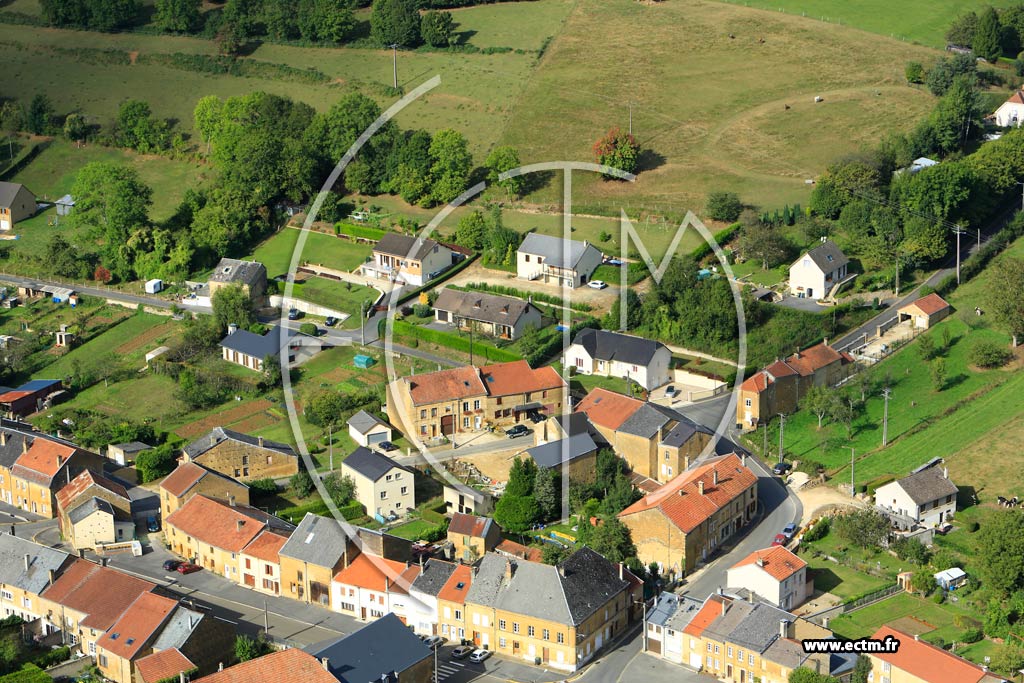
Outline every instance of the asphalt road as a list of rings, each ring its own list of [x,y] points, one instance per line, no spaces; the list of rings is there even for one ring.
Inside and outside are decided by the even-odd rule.
[[[69,288],[82,295],[114,300],[132,304],[150,306],[160,308],[169,309],[173,307],[175,302],[156,297],[136,295],[127,293],[112,289],[86,286],[78,284],[58,282],[5,274],[0,274],[0,281],[14,284],[20,286],[33,286],[47,285],[51,286]]]

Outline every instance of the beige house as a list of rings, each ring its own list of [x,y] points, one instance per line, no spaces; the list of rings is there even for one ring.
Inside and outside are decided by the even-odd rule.
[[[770,604],[785,610],[794,610],[813,595],[813,580],[808,577],[807,563],[781,545],[752,552],[727,570],[727,585],[731,588],[741,588],[753,593]]]
[[[928,329],[933,325],[950,315],[952,311],[950,304],[937,294],[933,292],[910,303],[898,310],[899,321],[912,320],[914,327],[921,329]]]
[[[222,258],[215,268],[208,281],[209,293],[211,300],[218,290],[228,287],[235,286],[239,287],[253,300],[258,302],[262,300],[266,289],[267,277],[267,271],[263,263],[227,258]]]
[[[454,546],[454,559],[467,564],[473,564],[497,546],[502,540],[502,532],[498,524],[488,517],[479,517],[468,514],[455,513],[450,520],[446,539]]]
[[[789,271],[789,294],[794,297],[820,300],[833,298],[838,291],[839,287],[853,279],[854,275],[848,273],[849,260],[833,241],[823,238],[821,243],[804,254],[791,265]]]
[[[875,640],[898,643],[898,649],[892,652],[867,654],[873,666],[869,680],[875,683],[968,683],[1003,683],[1006,679],[932,644],[920,639],[917,635],[911,635],[887,625],[877,630],[871,637]]]
[[[331,606],[331,585],[333,577],[360,553],[360,549],[348,538],[343,528],[337,520],[308,513],[279,551],[282,594],[290,598],[327,607]]]
[[[415,490],[413,473],[392,459],[380,453],[360,446],[345,458],[341,467],[341,475],[351,477],[355,483],[356,490],[355,498],[364,506],[368,515],[385,518],[404,516],[409,509],[415,508]]]
[[[0,602],[1,618],[19,616],[27,623],[47,614],[40,603],[40,595],[74,562],[73,557],[64,552],[20,538],[9,533],[0,533]]]
[[[36,199],[33,193],[20,183],[0,182],[0,231],[10,231],[16,222],[31,217],[36,211]]]
[[[162,516],[166,517],[180,508],[192,497],[200,494],[219,501],[247,506],[250,502],[249,487],[233,478],[186,460],[179,463],[175,470],[161,481],[159,488]]]
[[[408,236],[399,233],[387,232],[373,248],[372,261],[362,265],[362,273],[368,277],[419,287],[436,277],[453,265],[456,257],[452,250],[434,240]]]
[[[956,511],[958,488],[948,477],[948,470],[936,460],[915,471],[908,476],[877,488],[875,492],[875,504],[882,513],[888,516],[897,528],[908,530],[919,528],[936,528],[952,520]]]
[[[291,446],[265,439],[261,436],[252,436],[221,427],[217,427],[183,448],[183,460],[201,465],[209,469],[242,481],[251,481],[256,479],[289,477],[298,472],[299,464],[297,455]]]
[[[280,551],[289,538],[289,534],[277,529],[265,528],[241,550],[239,563],[240,571],[239,584],[268,595],[281,595],[281,585]]]
[[[532,326],[538,329],[542,326],[542,316],[540,310],[530,302],[517,298],[474,291],[459,291],[448,287],[442,291],[433,305],[436,321],[449,324],[459,329],[472,329],[478,333],[511,340],[518,339],[528,327]]]
[[[522,279],[532,280],[569,288],[576,288],[586,285],[594,271],[603,261],[602,253],[587,241],[565,240],[561,238],[532,232],[524,238],[517,251],[517,276]]]
[[[1024,91],[1020,90],[1016,90],[993,114],[996,125],[1002,127],[1020,127],[1024,119]]]

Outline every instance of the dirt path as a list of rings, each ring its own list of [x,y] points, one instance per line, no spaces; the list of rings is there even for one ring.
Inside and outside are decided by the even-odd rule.
[[[801,520],[801,526],[806,525],[827,511],[836,508],[865,507],[867,503],[850,497],[828,484],[820,485],[809,488],[803,487],[809,478],[805,473],[795,472],[790,476],[790,486],[795,489],[803,507],[803,516]]]

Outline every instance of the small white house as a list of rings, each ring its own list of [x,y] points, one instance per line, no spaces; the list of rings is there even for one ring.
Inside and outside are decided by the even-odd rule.
[[[603,261],[603,253],[587,241],[566,240],[556,237],[534,233],[528,233],[517,251],[517,274],[520,279],[534,280],[550,284],[575,288],[586,284],[595,270]]]
[[[1019,127],[1024,120],[1024,90],[1018,90],[996,110],[994,114],[995,124],[1001,127]]]
[[[789,289],[792,296],[811,299],[826,299],[833,296],[839,285],[849,281],[848,268],[849,260],[833,241],[823,238],[822,243],[804,254],[791,265],[789,271]]]
[[[456,257],[452,250],[434,240],[388,232],[379,240],[372,253],[372,260],[362,265],[362,273],[368,277],[386,280],[390,282],[420,287],[438,276],[454,264]]]
[[[335,575],[331,583],[331,604],[334,611],[340,612],[364,621],[372,621],[396,610],[392,598],[408,598],[407,593],[394,582],[391,576],[400,575],[407,569],[406,564],[381,557],[373,557],[363,553]]]
[[[801,559],[783,546],[773,546],[766,549],[754,551],[727,570],[727,583],[730,588],[743,588],[757,595],[764,600],[775,606],[788,611],[797,608],[813,594],[813,581],[808,578],[806,562]]]
[[[386,422],[364,410],[361,410],[348,419],[349,435],[359,446],[372,447],[386,441],[390,441],[392,436],[392,429]]]
[[[889,517],[898,528],[908,530],[916,527],[935,528],[951,520],[955,514],[958,488],[948,477],[948,471],[936,461],[920,468],[908,476],[880,487],[875,491],[875,503],[878,509]]]
[[[934,577],[939,587],[945,590],[954,590],[967,583],[968,576],[964,570],[958,567],[954,567],[934,574]]]
[[[562,359],[563,367],[572,367],[579,374],[627,378],[650,390],[670,382],[671,352],[663,343],[616,332],[587,328],[581,330],[565,352]]]

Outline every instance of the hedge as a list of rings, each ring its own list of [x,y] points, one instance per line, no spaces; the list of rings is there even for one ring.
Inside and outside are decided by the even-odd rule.
[[[380,240],[383,236],[387,234],[387,231],[373,227],[342,222],[337,222],[335,227],[338,234],[345,235],[356,238],[360,238],[374,240]]]
[[[393,337],[412,339],[432,343],[466,353],[470,352],[470,339],[456,334],[416,325],[400,320],[393,320]],[[503,362],[522,360],[522,356],[507,350],[498,348],[488,343],[475,339],[472,343],[472,350],[475,355],[479,355],[488,361]]]
[[[714,234],[713,236],[718,245],[721,246],[727,243],[734,237],[741,227],[739,223],[735,223]],[[700,260],[713,253],[712,246],[708,242],[704,241],[693,250],[692,255],[696,260]]]
[[[545,303],[582,312],[589,312],[594,308],[583,302],[571,302],[567,305],[563,298],[554,294],[528,292],[509,286],[475,282],[462,286],[450,285],[458,291],[475,291],[515,297],[526,300],[531,297],[534,302]]]
[[[36,143],[19,159],[0,174],[0,180],[7,180],[15,176],[29,164],[42,152],[44,148],[48,146],[48,143]]]
[[[37,666],[30,664],[25,664],[20,670],[0,677],[0,683],[52,683],[50,676]]]
[[[349,520],[353,520],[365,516],[366,512],[362,504],[355,500],[353,500],[346,504],[338,507],[338,510],[344,519]]]
[[[303,69],[281,64],[249,59],[239,59],[223,56],[218,56],[178,53],[165,54],[161,53],[142,53],[137,58],[135,62],[153,64],[186,71],[213,74],[229,74],[234,76],[266,79],[311,84],[322,84],[330,82],[331,78],[317,69]]]

